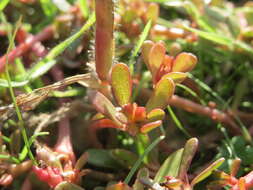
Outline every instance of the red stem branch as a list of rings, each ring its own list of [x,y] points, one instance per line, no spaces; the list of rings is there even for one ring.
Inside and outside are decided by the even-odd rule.
[[[228,125],[226,126],[230,126],[231,131],[236,134],[241,134],[241,130],[240,129],[234,121],[228,114],[218,110],[214,108],[206,107],[208,106],[203,106],[199,104],[189,100],[180,97],[176,95],[173,95],[171,99],[169,100],[169,104],[176,107],[181,108],[187,111],[192,113],[196,113],[200,115],[204,115],[211,118],[212,120],[226,124]]]
[[[32,46],[38,42],[40,42],[49,39],[53,36],[53,28],[52,26],[48,26],[41,32],[34,36],[32,36],[25,40],[26,41],[20,44],[14,49],[9,53],[8,58],[8,62],[11,63],[18,57],[22,56],[25,53],[32,48]],[[4,69],[6,63],[7,55],[5,55],[0,58],[0,71],[1,73]]]

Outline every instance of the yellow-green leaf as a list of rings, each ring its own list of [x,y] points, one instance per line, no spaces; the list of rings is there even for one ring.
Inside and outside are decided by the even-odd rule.
[[[165,113],[162,109],[156,108],[158,109],[154,109],[149,112],[146,117],[147,117],[148,121],[151,122],[159,120],[163,120],[165,115]]]
[[[179,83],[183,82],[186,78],[187,77],[187,73],[179,72],[169,72],[171,73],[165,74],[162,78],[162,79],[165,78],[171,78],[174,82],[175,83]]]
[[[166,176],[170,176],[175,177],[177,176],[180,164],[183,152],[184,149],[182,148],[173,153],[165,160],[160,168],[157,173],[154,179],[155,182],[162,182],[166,181],[165,175]]]
[[[148,113],[149,112],[154,109],[157,108],[164,109],[167,105],[169,100],[173,94],[174,92],[175,86],[173,80],[169,78],[165,78],[160,80],[155,87],[154,91],[146,105],[146,109]]]
[[[220,158],[205,169],[192,180],[191,185],[192,186],[193,186],[206,178],[215,170],[226,160],[224,158]]]
[[[113,91],[115,97],[119,105],[122,106],[129,103],[130,102],[132,86],[132,82],[130,72],[128,66],[124,64],[120,63],[118,64],[117,64],[113,67],[111,75],[111,84]]]
[[[152,122],[146,124],[141,127],[140,132],[143,133],[147,133],[152,130],[158,127],[162,124],[162,121],[160,120]]]

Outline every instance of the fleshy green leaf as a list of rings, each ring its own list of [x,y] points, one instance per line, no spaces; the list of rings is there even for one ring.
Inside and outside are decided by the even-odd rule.
[[[167,106],[168,102],[169,98],[170,99],[174,92],[175,86],[173,81],[169,78],[165,78],[160,80],[155,87],[154,91],[146,105],[146,109],[148,113],[149,112],[154,109],[157,108],[163,109]]]
[[[184,151],[182,157],[181,164],[180,162],[180,167],[178,175],[178,178],[183,180],[190,166],[192,160],[196,152],[198,145],[198,139],[196,138],[190,138],[186,143],[184,147]]]
[[[89,157],[88,155],[88,160],[87,162],[92,165],[99,167],[115,169],[117,169],[121,168],[121,166],[118,162],[118,161],[114,159],[109,151],[101,149],[90,149],[88,150],[87,150]]]
[[[181,72],[171,72],[167,74],[165,74],[162,78],[162,79],[167,78],[171,78],[174,82],[175,83],[180,83],[184,81],[187,77],[187,73]]]
[[[169,176],[176,177],[178,173],[182,157],[184,149],[182,148],[173,153],[165,160],[160,168],[157,173],[154,179],[154,181],[159,183],[162,182],[166,181],[165,176]]]
[[[83,188],[74,184],[70,183],[66,181],[64,181],[62,182],[55,187],[54,190],[85,190]]]
[[[121,165],[127,169],[131,168],[137,160],[138,158],[139,157],[130,151],[122,149],[114,149],[110,151],[111,154],[113,158],[117,160]]]
[[[176,58],[173,63],[172,71],[175,72],[188,72],[192,70],[195,66],[197,62],[197,60],[196,56],[190,53],[182,52],[184,53],[180,53]]]
[[[156,73],[160,67],[163,62],[166,52],[165,46],[162,42],[158,42],[160,43],[156,43],[150,50],[149,57],[149,64],[153,77],[154,75],[155,77]]]
[[[206,178],[215,170],[226,160],[223,158],[221,158],[219,159],[213,163],[204,170],[197,176],[192,180],[191,185],[192,186],[193,186]]]
[[[148,116],[146,116],[149,122],[160,120],[163,120],[165,115],[165,112],[161,109],[154,109],[150,111],[147,115]]]
[[[113,67],[111,75],[111,84],[113,91],[115,97],[119,105],[122,106],[129,103],[130,102],[132,86],[132,82],[130,72],[128,66],[124,65],[126,64],[118,63],[120,64],[117,64]]]

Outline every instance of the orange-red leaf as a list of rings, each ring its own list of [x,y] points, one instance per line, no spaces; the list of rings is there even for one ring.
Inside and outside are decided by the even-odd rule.
[[[153,76],[155,76],[158,70],[163,62],[166,52],[165,45],[161,42],[156,43],[150,50],[149,57],[149,66],[151,70]]]
[[[162,121],[160,120],[152,122],[146,124],[142,126],[140,130],[142,134],[143,133],[147,133],[155,128],[159,127],[162,123]]]
[[[188,72],[192,70],[195,66],[197,62],[197,57],[194,55],[190,53],[182,52],[184,53],[180,53],[176,58],[173,63],[173,66],[172,71],[175,72]]]

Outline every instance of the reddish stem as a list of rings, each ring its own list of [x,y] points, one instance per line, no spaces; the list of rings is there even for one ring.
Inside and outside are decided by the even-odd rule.
[[[70,158],[73,164],[76,160],[72,145],[70,127],[70,120],[68,116],[66,116],[59,121],[58,128],[58,137],[57,142],[55,146],[55,151],[61,153],[68,155],[69,155]],[[50,71],[54,79],[54,80],[59,81],[64,79],[64,74],[63,72],[58,65],[55,65]],[[65,100],[67,99],[60,99],[60,104],[62,104],[67,101]]]
[[[89,129],[89,133],[91,142],[95,148],[101,148],[103,147],[101,143],[99,141],[97,137],[97,131],[105,128],[119,128],[114,122],[108,119],[100,119],[102,120],[94,121],[91,125],[88,129]]]
[[[169,100],[169,104],[172,106],[178,107],[183,109],[189,112],[196,113],[202,115],[208,116],[209,117],[215,121],[227,124],[231,129],[233,133],[237,134],[241,134],[241,131],[231,117],[227,114],[214,108],[212,108],[198,104],[189,100],[182,98],[176,95],[173,95],[171,99]]]
[[[48,39],[52,37],[53,35],[53,28],[52,26],[48,26],[41,32],[34,36],[32,36],[25,40],[25,42],[24,42],[19,45],[9,53],[8,58],[8,62],[11,63],[18,57],[22,56],[25,53],[29,50],[30,50],[32,46],[38,42],[40,42]],[[0,71],[1,73],[4,69],[6,63],[7,55],[5,55],[0,58]]]
[[[22,185],[21,190],[32,190],[32,185],[29,179],[29,177],[26,177],[26,178]]]

